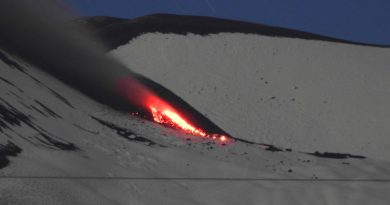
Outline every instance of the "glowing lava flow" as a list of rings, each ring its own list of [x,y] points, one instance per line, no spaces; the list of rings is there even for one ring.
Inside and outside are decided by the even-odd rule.
[[[162,110],[158,110],[156,107],[150,106],[150,108],[154,121],[158,123],[168,125],[174,127],[179,128],[187,132],[204,137],[208,136],[207,135],[203,130],[195,128],[195,127],[191,125],[179,115],[174,111],[167,109]]]
[[[140,107],[148,109],[151,113],[153,120],[157,123],[165,125],[173,128],[180,129],[186,132],[194,135],[212,139],[215,140],[219,140],[222,144],[226,144],[231,139],[224,135],[217,134],[213,133],[208,133],[201,129],[194,126],[179,114],[179,112],[166,102],[159,97],[145,86],[132,77],[125,77],[117,79],[116,85],[120,94],[128,100],[133,106]],[[140,113],[132,113],[132,115],[137,115]]]
[[[209,134],[202,130],[203,129],[197,128],[195,127],[188,122],[181,116],[179,115],[177,111],[170,106],[160,100],[156,101],[154,99],[155,105],[151,104],[149,106],[150,111],[152,115],[154,121],[157,123],[169,126],[175,128],[180,129],[188,133],[199,136],[211,138],[215,140],[217,139],[224,143],[227,141],[227,137],[223,135],[213,134]]]

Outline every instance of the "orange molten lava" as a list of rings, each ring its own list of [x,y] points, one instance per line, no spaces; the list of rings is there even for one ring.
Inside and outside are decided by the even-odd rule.
[[[155,122],[161,124],[166,125],[173,128],[180,129],[188,133],[199,136],[221,141],[222,144],[226,144],[226,142],[230,142],[232,140],[224,135],[212,133],[208,133],[201,129],[197,128],[179,114],[179,112],[149,89],[144,85],[132,77],[124,77],[117,79],[116,85],[119,91],[133,106],[141,107],[149,109]],[[136,112],[131,114],[136,116],[140,114]]]
[[[227,140],[227,139],[223,134],[220,138],[221,141],[223,142]]]
[[[199,136],[203,137],[207,137],[216,140],[220,140],[223,144],[229,139],[224,135],[214,134],[210,134],[206,132],[201,129],[194,126],[186,120],[173,108],[162,100],[158,98],[150,98],[153,100],[149,100],[149,104],[148,106],[152,115],[154,121],[160,124],[166,125],[175,128],[180,129],[188,133]]]
[[[168,125],[174,127],[179,128],[187,132],[204,137],[208,136],[207,135],[203,130],[195,128],[195,127],[190,124],[174,111],[169,109],[158,110],[156,107],[150,106],[150,108],[154,121],[158,123]]]

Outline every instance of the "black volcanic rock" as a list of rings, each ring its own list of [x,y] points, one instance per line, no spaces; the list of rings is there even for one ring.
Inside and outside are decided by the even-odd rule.
[[[354,155],[346,153],[336,153],[326,152],[322,153],[317,151],[313,153],[307,153],[309,154],[318,157],[325,158],[342,159],[351,158],[362,159],[366,158],[366,157],[358,155]]]
[[[8,140],[7,144],[3,145],[4,144],[0,144],[0,169],[4,168],[5,167],[9,164],[8,156],[16,156],[23,151],[22,150],[22,149],[13,143],[9,141]]]

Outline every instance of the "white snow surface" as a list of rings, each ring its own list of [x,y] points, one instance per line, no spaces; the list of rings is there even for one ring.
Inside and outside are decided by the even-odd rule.
[[[0,80],[1,105],[24,114],[30,118],[32,123],[49,133],[78,146],[80,151],[65,151],[51,148],[40,142],[42,136],[26,124],[6,124],[9,128],[0,133],[0,145],[10,141],[21,147],[22,152],[15,157],[8,157],[10,165],[0,170],[0,204],[81,204],[85,205],[112,204],[197,204],[298,204],[345,204],[364,205],[368,204],[385,205],[390,201],[390,183],[381,181],[336,181],[344,179],[389,179],[390,162],[373,158],[361,159],[331,159],[319,158],[294,150],[290,152],[271,152],[258,145],[252,145],[238,142],[227,146],[223,146],[133,117],[126,113],[120,113],[96,102],[31,65],[9,55],[8,57],[23,67],[25,71],[20,71],[0,60],[0,76],[8,82]],[[131,57],[131,49],[126,51],[126,58],[136,61],[131,67],[141,66],[139,71],[147,71],[148,66],[157,68],[156,61],[161,58],[165,59],[158,67],[164,76],[163,68],[168,68],[168,64],[179,65],[177,72],[165,72],[166,79],[174,75],[177,85],[182,85],[183,91],[165,81],[161,83],[176,92],[186,100],[230,132],[242,130],[243,134],[237,133],[237,137],[262,141],[267,139],[276,142],[276,135],[261,135],[268,129],[274,129],[276,117],[272,118],[272,111],[278,111],[280,119],[289,119],[287,106],[296,106],[296,112],[304,108],[303,104],[293,105],[288,101],[276,103],[268,99],[268,104],[260,105],[270,119],[258,116],[256,123],[269,125],[269,128],[257,125],[256,130],[261,138],[249,138],[244,128],[250,128],[251,111],[246,112],[248,119],[244,115],[233,116],[232,112],[240,114],[234,110],[247,104],[236,105],[235,103],[244,101],[233,100],[235,95],[243,99],[247,92],[236,93],[242,84],[229,81],[227,70],[219,76],[210,77],[214,71],[209,67],[205,68],[206,73],[185,71],[181,74],[180,69],[189,68],[195,64],[187,63],[191,58],[176,58],[165,46],[155,47],[156,53],[145,44],[144,48],[131,45],[146,56]],[[149,146],[144,143],[124,139],[116,131],[93,120],[91,116],[101,119],[134,132],[129,138],[144,137],[160,145]],[[209,86],[206,79],[210,78],[210,83],[219,80],[229,85],[230,92],[226,99],[220,95],[205,94],[209,92],[228,92],[221,86],[215,90],[198,87],[188,90],[187,85],[198,86],[197,82],[185,76],[191,73],[193,79],[204,77],[204,86]],[[150,178],[241,178],[276,179],[280,180],[187,180],[183,179],[155,180]],[[236,66],[224,63],[228,67],[239,67],[236,78],[241,79],[248,68],[237,62]],[[275,93],[260,84],[256,93],[267,96]],[[277,83],[277,78],[271,78],[274,71],[267,71],[268,75],[264,75],[270,86]],[[35,100],[39,101],[61,117],[56,117],[49,115]],[[59,93],[71,103],[72,108],[54,95],[53,91]],[[309,88],[303,82],[299,81],[297,94]],[[140,177],[151,179],[125,180],[120,177]],[[306,98],[298,98],[303,93],[290,96],[296,98],[297,103]],[[158,54],[158,49],[166,48],[166,55]],[[185,56],[194,49],[176,53]],[[139,39],[154,38],[159,35],[147,35]],[[349,142],[360,146],[355,138],[351,138]],[[303,179],[307,181],[287,181],[282,179]],[[230,112],[219,112],[219,109],[226,109],[231,106]],[[300,78],[304,78],[291,70],[291,75]],[[314,109],[315,105],[308,104],[306,109]],[[195,98],[186,97],[190,90]],[[97,177],[87,179],[65,177]],[[200,65],[204,63],[200,56],[197,60]],[[334,181],[321,181],[317,179],[334,179]],[[243,78],[241,82],[255,83]],[[151,78],[158,82],[165,78]],[[385,110],[379,117],[386,117]],[[55,177],[53,178],[27,178],[34,177]],[[221,62],[229,60],[226,58],[220,58]],[[203,37],[192,37],[202,41]],[[286,111],[286,116],[282,116],[282,110]],[[331,105],[333,98],[327,98]],[[180,44],[170,44],[181,48]],[[378,88],[376,92],[385,92]],[[386,78],[378,74],[378,78]],[[207,52],[200,55],[208,56]],[[285,75],[284,80],[290,79]],[[378,51],[378,56],[383,55]],[[312,81],[308,78],[307,83]]]
[[[193,106],[232,136],[256,142],[265,143],[296,150],[309,151],[347,152],[384,160],[390,160],[390,123],[390,49],[311,40],[271,37],[252,34],[224,33],[203,36],[191,34],[185,35],[154,33],[146,33],[111,51],[112,54],[132,69],[156,81],[171,90]]]

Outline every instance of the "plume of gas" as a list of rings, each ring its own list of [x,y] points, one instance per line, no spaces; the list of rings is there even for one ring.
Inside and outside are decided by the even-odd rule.
[[[34,1],[28,0],[0,0],[0,48],[5,49],[17,56],[33,64],[58,78],[69,85],[81,91],[95,99],[110,106],[123,111],[132,111],[140,108],[149,113],[155,122],[179,129],[192,134],[215,139],[220,139],[223,143],[227,136],[207,133],[200,128],[195,127],[180,113],[167,102],[136,79],[135,75],[131,70],[107,55],[104,45],[79,24],[70,24],[68,20],[72,18],[71,13],[59,6],[62,2],[55,0],[38,0]]]
[[[66,8],[65,10],[62,2],[54,0],[39,0],[35,1],[27,0],[0,0],[0,48],[4,49],[13,54],[33,64],[58,78],[69,85],[72,86],[99,101],[121,110],[128,110],[132,108],[129,104],[136,103],[140,101],[137,97],[141,93],[150,92],[134,78],[131,70],[112,58],[106,55],[105,49],[103,43],[96,39],[82,26],[69,23],[73,16]],[[133,97],[127,92],[126,97],[118,95],[117,80],[124,77],[131,80],[126,85],[136,87],[136,89],[129,89],[133,92]]]

